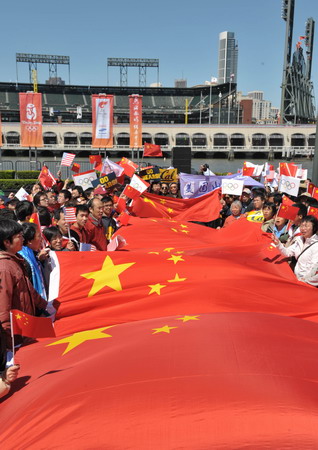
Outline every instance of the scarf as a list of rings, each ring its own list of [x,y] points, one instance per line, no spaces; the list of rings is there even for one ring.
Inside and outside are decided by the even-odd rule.
[[[31,269],[32,275],[32,282],[33,286],[38,293],[47,301],[47,296],[44,285],[44,281],[40,264],[36,258],[33,250],[26,246],[23,246],[21,251],[17,252],[29,263]]]

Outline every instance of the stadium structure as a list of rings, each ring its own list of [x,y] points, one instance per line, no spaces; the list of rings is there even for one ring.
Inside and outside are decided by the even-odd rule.
[[[38,84],[38,92],[42,93],[43,135],[44,146],[36,151],[37,155],[54,156],[65,150],[71,150],[77,153],[91,150],[92,137],[91,112],[91,95],[102,93],[114,95],[114,151],[130,155],[129,142],[129,95],[138,94],[143,96],[143,141],[161,145],[164,152],[168,155],[174,146],[190,146],[193,154],[199,157],[239,155],[246,151],[254,153],[267,155],[272,151],[280,157],[297,151],[303,154],[312,154],[315,137],[315,125],[302,124],[291,127],[272,125],[247,125],[241,123],[244,115],[244,108],[236,103],[236,84],[225,83],[218,85],[204,85],[186,88],[87,86]],[[0,111],[2,118],[2,156],[28,156],[28,149],[20,147],[19,92],[33,91],[32,84],[0,83]]]

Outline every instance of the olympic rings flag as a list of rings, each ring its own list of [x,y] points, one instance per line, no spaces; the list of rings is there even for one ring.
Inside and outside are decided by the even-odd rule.
[[[301,179],[299,178],[292,177],[288,176],[282,175],[281,176],[279,184],[279,191],[289,194],[289,195],[297,197],[298,195],[299,188]]]
[[[93,128],[92,147],[95,148],[112,148],[113,146],[113,95],[92,95],[92,124]]]
[[[232,179],[222,179],[222,194],[236,195],[239,196],[243,193],[242,192],[244,184],[244,180]]]
[[[21,134],[21,147],[43,147],[42,126],[42,94],[40,93],[26,92],[28,93],[19,93],[20,116]]]
[[[88,171],[73,175],[73,179],[76,186],[80,186],[82,187],[84,191],[89,188],[93,186],[92,181],[96,180],[97,176],[95,170],[92,170]]]

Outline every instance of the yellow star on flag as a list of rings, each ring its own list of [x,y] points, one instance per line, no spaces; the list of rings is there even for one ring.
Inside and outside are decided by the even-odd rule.
[[[171,213],[175,211],[171,208],[167,208],[167,212]]]
[[[166,200],[162,199],[160,201],[161,204],[165,204],[166,202]]]
[[[182,254],[185,252],[183,251],[177,251],[174,253],[178,254]]]
[[[94,281],[93,285],[88,295],[88,297],[95,295],[95,294],[106,286],[116,291],[121,291],[122,289],[121,283],[119,277],[119,275],[130,267],[135,264],[135,262],[131,263],[121,264],[115,265],[110,257],[111,256],[106,256],[103,265],[101,269],[96,271],[83,274],[80,275],[87,279],[93,279]]]
[[[160,328],[157,328],[153,329],[154,331],[155,332],[151,334],[156,334],[162,332],[170,334],[170,330],[172,329],[179,328],[177,327],[170,327],[167,325],[164,326]]]
[[[29,221],[30,223],[34,223],[34,218],[30,218]]]
[[[162,251],[169,252],[170,252],[175,249],[173,248],[166,248]]]
[[[201,320],[197,318],[200,316],[190,316],[186,315],[183,317],[175,319],[178,320],[182,320],[183,322],[184,323],[191,320]]]
[[[77,332],[72,335],[47,345],[47,346],[51,346],[66,343],[68,344],[62,355],[67,353],[76,347],[85,342],[89,340],[101,339],[105,338],[112,337],[111,335],[103,333],[104,330],[108,329],[114,326],[109,326],[105,327],[91,330],[87,330],[82,332]]]
[[[178,233],[178,230],[174,228],[171,228],[171,230],[177,233]]]
[[[143,198],[144,202],[149,203],[154,207],[156,208],[156,207],[155,203],[151,200],[147,198]]]
[[[19,313],[15,315],[16,319],[18,320],[22,319],[22,317]]]
[[[183,228],[188,228],[188,226],[183,224],[181,224],[180,227]]]
[[[191,231],[188,230],[182,230],[180,231],[187,234]]]
[[[174,262],[174,264],[178,264],[176,263],[180,261],[184,261],[184,260],[181,255],[177,256],[179,255],[171,255],[171,257],[166,260],[170,260]]]
[[[167,286],[166,285],[162,285],[159,283],[158,283],[154,285],[148,285],[151,289],[148,294],[149,295],[153,293],[158,293],[156,294],[161,295],[161,289],[162,289]]]
[[[171,280],[166,280],[171,283],[174,282],[179,282],[184,281],[188,278],[180,278],[178,274],[179,273],[176,273],[175,278]]]
[[[149,219],[154,222],[159,222],[155,219]]]
[[[151,252],[148,252],[148,254],[154,254],[158,255],[161,253],[157,252],[153,252],[155,251]]]

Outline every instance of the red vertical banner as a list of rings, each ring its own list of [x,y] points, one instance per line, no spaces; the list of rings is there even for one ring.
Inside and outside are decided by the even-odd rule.
[[[28,93],[19,93],[20,115],[21,137],[21,146],[26,147],[43,147],[42,126],[42,94],[40,93],[26,92]]]
[[[113,95],[92,95],[92,124],[93,128],[92,145],[93,148],[113,148],[113,105],[114,101],[113,99]]]
[[[130,148],[142,148],[142,96],[138,95],[129,95],[130,115]]]

